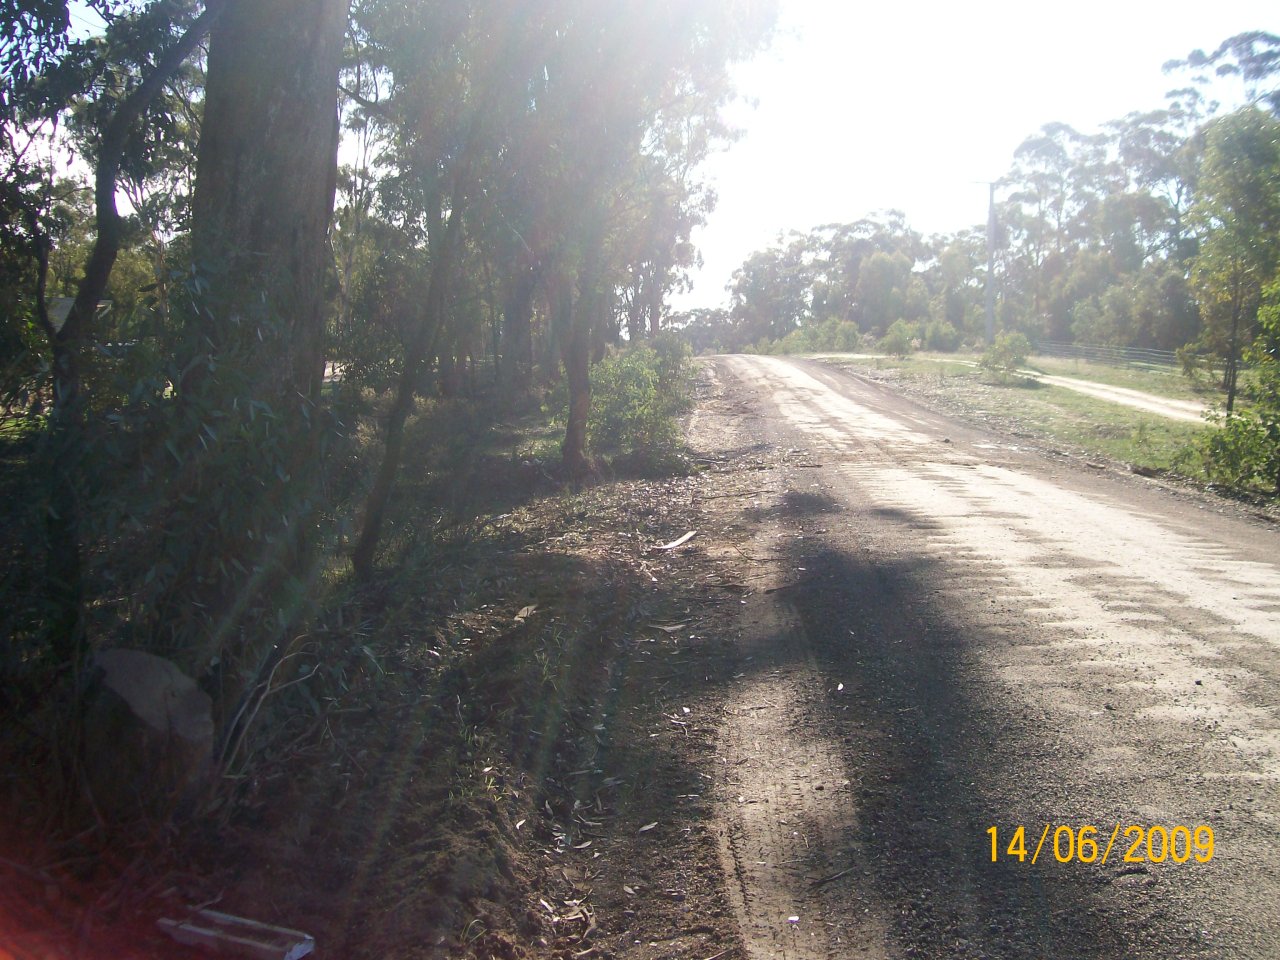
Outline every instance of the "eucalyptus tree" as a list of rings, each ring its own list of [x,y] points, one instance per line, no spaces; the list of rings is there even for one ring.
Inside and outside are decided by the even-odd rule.
[[[1280,75],[1280,35],[1257,30],[1234,35],[1224,40],[1210,53],[1197,49],[1183,59],[1169,61],[1163,66],[1166,72],[1189,72],[1197,86],[1208,86],[1212,77],[1237,77],[1241,83],[1246,102],[1267,110],[1274,114],[1280,114],[1280,87],[1276,83],[1276,77]]]
[[[935,237],[931,244],[936,251],[936,256],[923,275],[930,294],[930,316],[933,323],[938,324],[939,335],[945,335],[945,325],[957,331],[957,340],[966,335],[978,336],[977,319],[984,293],[983,279],[986,257],[985,237],[975,229],[949,236]],[[926,342],[926,347],[932,349],[937,347]]]
[[[1199,195],[1192,213],[1203,234],[1191,277],[1199,298],[1204,325],[1199,345],[1223,358],[1227,413],[1234,410],[1240,357],[1244,345],[1253,340],[1264,290],[1275,281],[1280,268],[1280,120],[1254,105],[1214,120],[1207,128],[1204,160],[1200,172]]]
[[[1169,258],[1184,263],[1194,252],[1194,237],[1187,216],[1193,196],[1200,151],[1199,127],[1203,119],[1199,108],[1200,96],[1194,89],[1173,91],[1170,106],[1158,110],[1130,114],[1107,125],[1112,137],[1118,164],[1127,178],[1124,201],[1128,206],[1128,221],[1134,241],[1140,248],[1144,261],[1154,258]]]
[[[680,107],[667,110],[650,131],[642,156],[638,157],[633,198],[625,217],[630,238],[622,254],[629,262],[627,323],[631,339],[656,336],[662,327],[666,296],[687,279],[687,271],[699,263],[697,251],[691,241],[692,231],[704,222],[717,203],[714,191],[701,179],[697,168],[717,142],[730,139],[733,133],[725,127],[713,105],[686,99]],[[703,96],[718,97],[720,92],[712,89]]]
[[[48,632],[55,659],[68,666],[77,662],[86,642],[82,553],[82,490],[86,467],[84,364],[97,312],[125,237],[125,221],[116,204],[122,171],[137,182],[143,168],[154,169],[154,132],[165,123],[166,110],[156,108],[166,88],[222,13],[226,3],[210,1],[202,9],[190,3],[157,1],[143,6],[98,1],[92,7],[107,18],[104,37],[72,42],[69,37],[69,4],[55,2],[7,7],[0,22],[3,51],[0,58],[10,84],[2,102],[7,138],[14,125],[34,120],[56,123],[79,100],[82,119],[78,140],[94,167],[94,235],[69,315],[59,325],[50,317],[45,298],[50,242],[39,223],[39,211],[26,204],[24,217],[36,262],[35,321],[46,338],[51,373],[52,401],[45,442],[48,478],[47,547],[50,615]],[[39,199],[40,191],[27,192],[26,200]]]
[[[756,345],[761,341],[778,340],[799,329],[813,317],[813,285],[812,262],[806,255],[808,247],[804,238],[796,235],[785,246],[781,243],[750,255],[734,273],[728,289],[730,294],[729,314],[734,328],[734,348],[739,349]]]
[[[398,381],[384,432],[384,449],[364,509],[360,533],[352,551],[353,568],[363,579],[371,575],[386,509],[402,457],[405,425],[446,322],[446,310],[462,247],[464,218],[481,190],[482,157],[494,152],[510,110],[524,109],[517,95],[534,74],[528,51],[537,47],[536,6],[519,0],[430,5],[378,0],[365,0],[354,10],[362,57],[386,76],[384,96],[376,102],[356,93],[353,97],[371,124],[380,129],[383,172],[378,190],[380,204],[417,252],[427,273],[423,295],[402,307],[407,313]]]
[[[1003,302],[1019,312],[1024,325],[1043,325],[1046,318],[1051,282],[1062,271],[1069,244],[1070,221],[1074,213],[1072,181],[1073,160],[1072,151],[1079,134],[1066,124],[1054,123],[1045,126],[1040,133],[1027,138],[1015,151],[1013,166],[1002,182],[1011,189],[999,217],[999,223],[1008,233],[1016,254],[1009,259],[1002,285]]]
[[[812,311],[817,319],[833,317],[856,322],[866,332],[884,327],[902,317],[901,310],[888,304],[895,285],[903,295],[910,284],[909,275],[932,257],[933,253],[921,234],[909,225],[900,210],[886,210],[847,224],[833,224],[820,227],[811,234],[815,280]],[[891,262],[896,265],[896,271],[883,269]],[[890,281],[887,290],[879,290],[885,280]],[[918,299],[919,290],[913,290],[913,300]],[[868,267],[875,273],[874,277],[867,273]],[[896,314],[885,319],[886,312]],[[878,255],[875,265],[870,262]]]
[[[614,310],[612,276],[616,276],[626,209],[639,190],[636,157],[661,157],[681,124],[720,134],[719,109],[730,94],[728,64],[751,53],[763,40],[774,16],[771,3],[731,3],[726,0],[596,3],[585,0],[568,0],[558,5],[560,26],[548,50],[543,77],[534,95],[538,113],[557,134],[547,140],[544,168],[552,202],[544,225],[549,239],[548,282],[553,330],[560,348],[570,398],[562,457],[567,474],[578,477],[588,468],[586,431],[590,408],[590,343],[592,326]],[[697,159],[706,138],[685,139],[675,154]],[[657,283],[670,267],[660,262]]]

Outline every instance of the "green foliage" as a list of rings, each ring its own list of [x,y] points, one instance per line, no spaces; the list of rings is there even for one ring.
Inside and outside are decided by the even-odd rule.
[[[594,451],[617,462],[624,461],[644,469],[670,469],[679,463],[682,446],[678,417],[687,411],[691,401],[692,379],[691,351],[683,341],[673,336],[663,336],[605,359],[592,370],[593,405],[589,426],[589,434]]]
[[[856,324],[846,320],[830,318],[820,323],[806,325],[768,346],[767,350],[759,351],[780,354],[824,352],[854,352],[863,348],[863,337]]]
[[[1200,462],[1204,474],[1209,481],[1240,489],[1258,489],[1272,496],[1280,495],[1280,409],[1271,408],[1225,416],[1220,422],[1219,428],[1206,434],[1192,447],[1192,456]]]
[[[917,327],[899,318],[891,324],[883,337],[878,341],[877,346],[880,351],[899,357],[906,357],[915,350],[918,345],[917,335]]]
[[[1206,390],[1218,378],[1221,359],[1213,355],[1199,353],[1199,342],[1191,342],[1180,347],[1174,352],[1182,373],[1197,391]]]
[[[1260,489],[1270,495],[1280,495],[1280,277],[1265,289],[1259,316],[1260,333],[1246,354],[1251,367],[1241,393],[1250,402],[1245,410],[1227,414],[1221,418],[1220,428],[1203,439],[1190,453],[1191,458],[1198,459],[1206,476],[1215,482],[1242,489]]]
[[[962,341],[961,333],[953,324],[946,320],[933,320],[926,326],[923,341],[923,345],[926,350],[937,352],[954,352],[958,350]]]
[[[671,328],[678,331],[678,335],[689,344],[695,355],[729,351],[736,335],[727,310],[721,309],[696,309],[688,312],[675,314],[668,318]]]
[[[1232,405],[1237,385],[1236,369],[1244,347],[1253,340],[1264,287],[1276,277],[1280,261],[1280,235],[1275,228],[1280,219],[1280,120],[1252,106],[1216,120],[1207,127],[1205,155],[1200,173],[1199,196],[1192,214],[1204,234],[1190,275],[1200,303],[1204,327],[1197,342],[1200,350],[1224,359],[1224,387],[1228,392],[1228,410]]]
[[[777,247],[755,253],[734,273],[730,288],[731,302],[731,315],[737,331],[736,344],[739,348],[764,340],[780,340],[811,320],[809,293],[812,283],[811,270],[806,263],[804,242],[797,240],[784,247]]]
[[[1017,331],[1005,331],[996,335],[994,342],[984,353],[979,362],[981,367],[996,374],[1002,378],[1011,378],[1016,376],[1019,369],[1025,364],[1031,349],[1030,344],[1025,335]]]
[[[259,314],[239,317],[252,336],[231,340],[215,355],[198,353],[177,333],[149,327],[146,313],[135,319],[138,340],[116,363],[99,364],[93,416],[82,443],[85,467],[83,539],[94,557],[89,586],[91,596],[112,598],[94,604],[92,636],[127,637],[130,645],[170,657],[198,677],[218,663],[251,674],[263,647],[278,639],[307,609],[305,545],[313,540],[338,500],[326,488],[331,451],[343,437],[334,421],[298,396],[293,404],[283,404],[255,361],[262,351],[278,348],[288,331],[264,304]],[[183,315],[216,313],[202,276],[191,272],[174,283],[175,308]],[[180,357],[195,357],[184,368]]]
[[[903,252],[886,252],[879,249],[862,263],[854,293],[860,325],[865,329],[874,330],[884,329],[904,318],[913,320],[921,318],[927,313],[928,295],[920,278],[913,273],[914,259]]]

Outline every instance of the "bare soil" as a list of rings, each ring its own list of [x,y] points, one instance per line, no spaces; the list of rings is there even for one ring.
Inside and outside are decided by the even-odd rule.
[[[749,686],[724,725],[724,814],[756,853],[735,869],[756,928],[743,925],[748,956],[1271,957],[1278,947],[1274,826],[1280,810],[1276,672],[1280,593],[1275,530],[1188,491],[1025,449],[926,410],[874,384],[815,365],[765,358],[727,358],[715,366],[724,392],[750,414],[733,423],[777,451],[791,451],[751,503],[756,557],[772,564],[780,622],[751,618],[771,638],[762,677],[774,697]],[[1035,867],[1003,854],[992,864],[988,828],[1025,826],[1033,844],[1045,825],[1096,826],[1105,838],[1116,825],[1212,826],[1222,845],[1208,864],[1038,861]],[[770,810],[734,815],[734,803]]]

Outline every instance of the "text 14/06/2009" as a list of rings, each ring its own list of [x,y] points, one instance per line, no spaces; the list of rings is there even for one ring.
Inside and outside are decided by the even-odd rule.
[[[1189,862],[1206,863],[1213,858],[1215,841],[1213,829],[1207,825],[1173,827],[1132,825],[1126,826],[1116,823],[1110,831],[1090,825],[1077,827],[1045,824],[1033,851],[1028,851],[1026,826],[1015,826],[1005,845],[1000,828],[993,826],[987,830],[991,844],[991,862],[998,862],[1001,858],[1036,864],[1052,832],[1051,851],[1056,862],[1107,863],[1109,857],[1117,855],[1126,863],[1161,863],[1168,861],[1180,864]],[[1124,838],[1118,850],[1113,851],[1117,840],[1122,834]]]

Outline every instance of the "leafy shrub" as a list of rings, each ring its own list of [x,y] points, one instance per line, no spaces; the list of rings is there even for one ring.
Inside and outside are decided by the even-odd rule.
[[[658,337],[650,344],[640,345],[605,359],[594,367],[592,373],[592,411],[589,423],[589,434],[594,451],[616,461],[627,460],[644,469],[665,469],[673,467],[680,459],[682,440],[677,419],[690,408],[692,377],[691,352],[687,344],[675,337]]]
[[[1259,333],[1246,352],[1245,359],[1251,370],[1241,386],[1241,399],[1248,401],[1245,408],[1226,415],[1220,421],[1220,429],[1205,436],[1189,451],[1189,459],[1198,459],[1209,480],[1244,489],[1260,489],[1271,496],[1280,496],[1280,279],[1265,287],[1259,315]],[[1178,352],[1186,373],[1194,372],[1189,349]]]
[[[959,348],[961,341],[961,334],[951,322],[944,320],[936,320],[928,324],[924,337],[924,346],[926,350],[941,352],[954,352]]]
[[[980,367],[993,372],[1006,379],[1016,376],[1018,370],[1025,364],[1031,348],[1028,340],[1022,333],[1014,331],[1006,331],[997,335],[992,345],[987,348],[980,361]]]
[[[261,373],[261,350],[276,350],[290,331],[265,301],[237,317],[216,353],[180,341],[142,338],[125,359],[105,370],[115,377],[102,394],[123,399],[91,422],[84,443],[86,484],[82,536],[96,562],[87,569],[90,593],[113,598],[94,604],[94,634],[129,637],[132,645],[170,658],[193,675],[204,675],[217,662],[227,689],[256,669],[260,653],[303,617],[309,603],[306,579],[311,548],[336,518],[327,512],[330,458],[346,436],[327,412],[300,397],[283,396]],[[221,306],[209,301],[203,276],[195,270],[173,294],[183,314],[217,313]],[[179,357],[196,357],[185,369]]]
[[[775,354],[786,354],[831,351],[836,352],[854,352],[862,347],[860,331],[855,323],[831,317],[820,322],[809,323],[789,333],[771,344],[768,352]]]
[[[1258,410],[1246,415],[1235,414],[1225,417],[1220,428],[1207,434],[1198,441],[1196,449],[1205,475],[1210,481],[1241,489],[1260,488],[1270,494],[1280,494],[1280,410]]]
[[[878,342],[877,347],[882,352],[891,354],[898,357],[906,357],[917,347],[917,332],[915,326],[899,318],[890,326],[883,337]]]
[[[1219,377],[1216,358],[1199,352],[1200,344],[1193,342],[1176,349],[1175,354],[1184,375],[1197,389],[1204,389],[1212,385]]]

